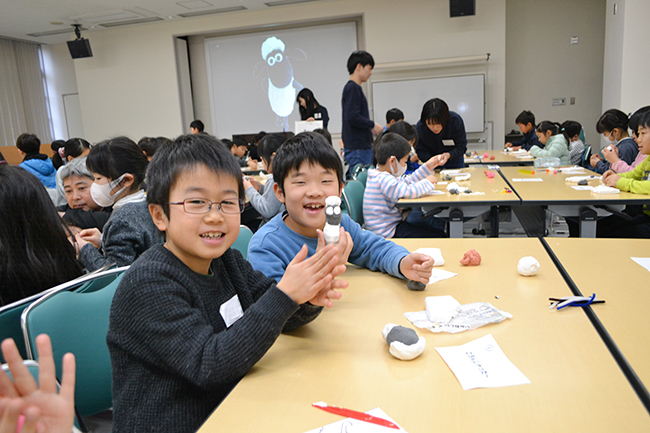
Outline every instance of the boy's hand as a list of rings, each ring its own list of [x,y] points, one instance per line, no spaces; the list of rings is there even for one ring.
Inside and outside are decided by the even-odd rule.
[[[249,177],[247,176],[242,176],[243,180],[242,178],[244,189],[244,190],[248,189],[248,188],[253,186],[253,185]]]
[[[249,181],[254,188],[259,192],[261,188],[262,185],[256,178],[252,177],[253,178],[249,178]]]
[[[604,175],[603,173],[602,182],[604,185],[611,187],[616,187],[617,182],[620,178],[620,176],[616,174],[611,170],[608,170]]]
[[[504,148],[506,148],[506,149],[511,147],[513,146],[512,143],[508,142],[506,144],[505,142]]]
[[[379,135],[383,130],[383,126],[375,122],[375,124],[372,130],[373,135]]]
[[[599,156],[601,155],[592,155],[590,158],[590,164],[592,167],[596,167],[597,163],[602,160],[603,159]]]
[[[89,229],[83,229],[80,233],[76,235],[78,242],[81,240],[85,243],[92,243],[95,247],[99,248],[101,241],[101,232],[96,228],[91,228]]]
[[[615,163],[619,161],[620,161],[619,155],[619,151],[618,147],[612,146],[612,150],[610,152],[609,147],[611,146],[608,146],[604,148],[602,152],[606,159],[611,164]]]
[[[517,151],[521,149],[521,146],[511,146],[511,150],[513,151]]]
[[[433,174],[430,175],[425,178],[431,182],[431,183],[435,185],[436,184],[439,182],[438,178]]]
[[[442,159],[441,155],[436,155],[427,160],[425,164],[431,171],[437,167],[441,164],[441,159]]]
[[[414,163],[419,161],[419,158],[417,154],[415,154],[410,157],[410,161]]]
[[[409,255],[404,257],[400,262],[399,268],[401,273],[408,279],[421,282],[427,285],[431,275],[434,262],[433,258],[427,255],[419,253],[410,253]]]
[[[335,292],[334,288],[343,288],[348,284],[341,282],[331,285],[334,278],[343,273],[346,269],[345,265],[338,265],[338,250],[336,246],[329,245],[305,260],[308,252],[307,246],[304,245],[288,266],[283,277],[276,286],[299,305],[311,300],[318,302],[323,306],[331,307],[331,300],[340,298],[340,293]],[[319,293],[325,289],[326,293]]]
[[[338,253],[338,265],[344,265],[348,262],[349,255],[353,247],[353,242],[349,233],[345,231],[344,227],[339,227],[339,241],[337,245]],[[326,246],[326,242],[323,231],[317,228],[318,243],[316,251],[318,252],[322,250]]]
[[[247,162],[248,167],[253,170],[257,169],[258,165],[258,164],[257,160],[249,159]]]

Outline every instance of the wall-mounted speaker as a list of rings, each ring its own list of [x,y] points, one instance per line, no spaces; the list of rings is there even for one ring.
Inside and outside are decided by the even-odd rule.
[[[475,9],[476,7],[475,0],[450,0],[450,17],[470,16],[475,15]]]
[[[82,38],[67,42],[70,53],[73,59],[82,58],[93,57],[92,51],[89,40]]]

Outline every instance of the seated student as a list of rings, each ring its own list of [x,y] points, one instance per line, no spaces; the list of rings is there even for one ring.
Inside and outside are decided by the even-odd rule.
[[[369,169],[367,182],[363,200],[363,212],[366,229],[386,238],[425,237],[445,237],[445,223],[434,218],[422,219],[423,215],[420,210],[413,210],[406,215],[394,206],[400,198],[419,198],[432,189],[438,181],[432,170],[438,165],[439,156],[433,157],[412,174],[402,177],[406,169],[406,165],[411,147],[404,138],[394,133],[386,132],[375,145],[375,153],[378,165],[376,169]]]
[[[613,152],[613,148],[617,148],[618,158],[624,161],[629,165],[633,163],[638,153],[638,147],[634,141],[629,135],[628,130],[629,120],[627,115],[621,111],[616,109],[610,109],[603,114],[598,121],[596,127],[598,133],[603,135],[610,144],[601,150],[605,157],[607,152]],[[603,173],[610,169],[610,162],[605,160],[599,155],[596,152],[590,159],[591,168],[598,173]],[[612,146],[611,151],[607,147]]]
[[[541,148],[535,145],[530,150],[530,154],[537,158],[542,157],[556,157],[560,159],[560,165],[567,166],[571,164],[571,160],[567,140],[564,135],[560,133],[560,124],[546,120],[537,124],[535,132],[540,142],[545,147]]]
[[[105,212],[93,199],[91,193],[91,189],[94,179],[93,175],[88,169],[86,165],[86,157],[80,157],[72,160],[63,166],[59,171],[62,180],[66,202],[66,205],[57,209],[63,213],[62,218],[65,223],[79,229],[83,229],[96,228],[101,231],[111,215],[111,210],[110,206]]]
[[[38,382],[25,364],[13,339],[7,339],[2,342],[2,353],[7,362],[13,380],[0,368],[0,433],[32,432],[51,433],[62,433],[79,432],[74,426],[75,356],[70,353],[64,354],[62,363],[60,389],[57,383],[57,376],[50,338],[45,333],[36,337],[36,348],[38,353],[39,373]]]
[[[36,135],[27,133],[23,133],[16,139],[16,146],[20,155],[24,158],[19,166],[36,176],[46,188],[56,189],[56,171],[50,158],[46,155],[40,153],[40,141]]]
[[[396,108],[392,108],[386,112],[386,124],[384,128],[384,132],[385,131],[391,126],[397,122],[403,121],[404,119],[404,115],[402,111],[400,109]]]
[[[418,156],[415,150],[415,146],[417,145],[418,137],[417,132],[414,126],[407,122],[399,121],[391,125],[387,130],[387,132],[393,132],[405,138],[409,143],[411,147],[408,160],[407,161],[407,169],[405,174],[410,174],[417,170],[420,166]]]
[[[296,101],[299,105],[301,120],[306,121],[313,121],[321,120],[323,123],[323,129],[327,129],[329,121],[329,116],[326,108],[318,103],[311,90],[307,88],[304,88],[298,93]]]
[[[275,184],[274,189],[279,200],[285,204],[286,211],[278,215],[257,231],[249,243],[248,258],[254,268],[279,281],[285,273],[294,255],[306,244],[310,256],[320,249],[325,241],[322,231],[325,225],[325,199],[330,196],[340,196],[343,185],[343,169],[336,151],[319,135],[311,132],[304,132],[285,142],[277,152],[273,162]],[[429,256],[413,253],[371,232],[363,229],[347,215],[342,215],[339,248],[345,250],[339,252],[340,263],[348,262],[375,271],[381,271],[399,278],[405,278],[426,283],[431,275],[433,260]]]
[[[446,102],[438,98],[434,98],[425,103],[422,110],[421,117],[416,126],[419,140],[415,148],[420,161],[428,161],[432,156],[442,155],[439,161],[442,168],[464,168],[464,157],[467,147],[467,141],[464,123],[460,115],[450,111]]]
[[[610,169],[616,173],[620,173],[629,172],[641,163],[647,156],[639,152],[637,155],[632,164],[630,164],[619,158],[619,150],[618,146],[612,148],[612,152],[608,148],[603,149],[603,154],[610,164]],[[634,141],[638,146],[639,139],[637,134],[640,120],[645,114],[650,111],[650,106],[644,106],[630,116],[628,125],[632,133]]]
[[[515,121],[521,132],[524,134],[522,139],[514,143],[506,142],[504,147],[515,151],[520,149],[529,150],[534,146],[538,146],[540,148],[544,148],[543,144],[539,142],[535,129],[535,115],[531,112],[524,109],[517,117]]]
[[[259,149],[259,145],[262,139],[267,134],[265,131],[261,131],[254,137],[253,142],[249,149],[249,157],[254,160],[258,161],[260,160]]]
[[[137,143],[140,148],[146,155],[148,160],[150,161],[160,146],[167,144],[172,141],[165,137],[143,137]]]
[[[64,163],[65,140],[54,140],[50,145],[51,150],[54,152],[53,156],[50,158],[52,162],[55,169],[58,170]]]
[[[602,181],[605,185],[617,188],[622,191],[641,194],[650,194],[650,159],[646,156],[650,154],[650,111],[646,111],[638,121],[637,139],[640,153],[647,157],[632,171],[616,174],[610,169],[603,174]],[[650,238],[650,208],[646,205],[641,213],[630,218],[626,218],[615,215],[609,216],[598,222],[597,229],[597,237],[626,238]]]
[[[214,137],[199,134],[178,137],[173,143],[160,149],[153,159],[147,173],[149,187],[147,198],[153,222],[166,236],[165,244],[152,247],[126,272],[116,291],[111,308],[107,338],[113,373],[113,432],[194,432],[272,345],[282,331],[302,325],[315,318],[321,306],[330,306],[342,295],[334,289],[346,288],[347,282],[332,279],[345,271],[344,266],[337,265],[337,247],[329,246],[307,260],[305,247],[297,253],[283,278],[278,283],[253,270],[238,250],[230,248],[238,237],[244,195],[240,168]]]
[[[0,162],[5,162],[6,164],[6,160],[2,153],[0,151]]]
[[[245,189],[245,193],[251,204],[258,212],[262,217],[262,221],[260,227],[266,223],[276,215],[284,210],[284,206],[277,198],[273,190],[273,175],[272,162],[276,152],[285,140],[284,136],[280,134],[267,134],[262,139],[258,149],[260,154],[265,171],[271,175],[266,181],[266,183],[262,185],[255,181],[259,186],[259,192],[253,183],[254,179],[244,176],[243,183]]]
[[[572,165],[582,165],[582,159],[585,149],[583,141],[579,138],[582,127],[580,123],[575,121],[568,120],[560,125],[560,130],[569,144],[569,152]]]
[[[147,207],[144,190],[139,189],[144,180],[148,160],[136,143],[126,137],[118,137],[100,143],[93,147],[87,158],[87,166],[95,178],[91,188],[91,197],[99,206],[106,207],[113,206],[113,211],[102,232],[95,228],[83,230],[76,236],[79,247],[79,259],[85,266],[87,270],[92,271],[111,263],[121,266],[130,265],[150,247],[163,241],[161,234],[153,223]]]
[[[65,165],[66,164],[76,158],[87,156],[90,151],[90,143],[82,138],[73,138],[64,142],[62,149],[63,153],[62,157]],[[54,200],[56,207],[59,208],[66,205],[67,202],[63,186],[60,169],[59,167],[56,176],[56,194]]]
[[[76,258],[75,250],[68,240],[69,233],[63,226],[54,206],[41,182],[35,176],[20,168],[2,162],[0,171],[0,305],[6,305],[73,279],[82,274],[82,268]]]
[[[248,150],[248,144],[242,138],[238,138],[230,142],[230,150],[231,154],[235,157],[240,167],[247,167],[251,169],[257,169],[257,161],[252,160],[246,158],[246,154]]]

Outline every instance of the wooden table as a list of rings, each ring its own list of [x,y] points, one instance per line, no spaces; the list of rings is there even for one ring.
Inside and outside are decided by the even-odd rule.
[[[530,155],[523,157],[516,157],[517,153],[511,152],[507,152],[503,149],[476,151],[476,155],[470,157],[465,156],[464,160],[466,165],[470,166],[475,165],[488,165],[511,166],[532,166],[534,163],[535,157]],[[484,158],[484,153],[488,153],[488,157]]]
[[[548,297],[569,295],[570,291],[538,240],[533,238],[400,240],[410,251],[424,246],[441,248],[446,261],[444,269],[459,273],[456,277],[428,286],[424,292],[409,292],[404,281],[386,275],[350,267],[344,276],[350,285],[333,309],[324,311],[314,322],[288,335],[281,335],[276,343],[209,418],[198,432],[303,432],[342,419],[309,406],[314,402],[321,401],[363,411],[379,406],[409,432],[548,432],[552,431],[609,432],[650,432],[650,417],[582,310],[574,308],[560,312],[549,310]],[[427,341],[425,352],[417,359],[406,362],[392,358],[380,333],[386,323],[391,323],[412,327],[403,316],[403,312],[423,310],[425,296],[454,295],[461,304],[484,301],[513,314],[513,319],[458,334],[435,334],[425,330],[417,330]],[[491,333],[509,359],[530,379],[531,384],[498,388],[463,391],[455,377],[434,348],[464,344]],[[528,255],[536,256],[542,267],[537,277],[522,277],[515,271],[519,258]],[[457,262],[470,247],[479,250],[484,261],[479,267],[463,267]]]
[[[591,239],[569,238],[547,238],[546,241],[580,292],[585,296],[595,293],[598,298],[606,300],[605,304],[594,305],[592,309],[602,325],[647,390],[650,385],[650,329],[647,309],[650,304],[650,292],[648,288],[649,272],[633,261],[630,257],[650,257],[650,239]],[[601,258],[602,267],[589,266],[584,262],[587,256],[592,262]]]
[[[486,168],[477,166],[462,169],[462,173],[471,173],[471,178],[467,181],[456,182],[461,186],[468,187],[474,192],[483,192],[483,195],[452,194],[446,191],[447,183],[436,185],[436,190],[444,191],[444,195],[428,195],[415,199],[400,199],[396,206],[404,208],[422,207],[425,213],[434,213],[441,217],[449,219],[449,236],[455,238],[461,238],[463,234],[463,221],[467,218],[472,218],[489,211],[491,212],[491,236],[498,237],[498,206],[505,206],[518,205],[521,201],[515,193],[509,193],[504,190],[509,187],[505,180],[494,170],[495,178],[488,178],[485,174]],[[442,180],[442,174],[438,173],[437,177]]]
[[[595,194],[590,191],[584,190],[578,191],[571,187],[578,184],[565,182],[566,177],[588,175],[601,176],[597,173],[587,170],[580,174],[559,172],[555,174],[551,172],[547,173],[545,169],[522,168],[516,167],[502,167],[499,171],[521,199],[521,204],[525,206],[543,206],[556,213],[565,217],[580,217],[580,237],[595,237],[597,218],[609,215],[613,212],[620,212],[626,205],[639,204],[650,204],[650,195],[634,194],[622,191],[618,194]],[[541,178],[542,182],[513,182],[518,178],[526,179],[535,178]],[[590,186],[596,186],[601,183],[599,178],[588,181]],[[526,173],[531,170],[535,170],[535,174]]]

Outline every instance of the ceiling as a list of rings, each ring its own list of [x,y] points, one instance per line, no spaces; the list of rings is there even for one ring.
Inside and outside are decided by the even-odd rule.
[[[258,10],[298,3],[303,3],[322,0],[109,0],[0,0],[0,36],[15,39],[46,44],[62,43],[75,38],[73,24],[82,24],[82,36],[86,37],[93,32],[116,27],[137,25],[146,23],[188,19],[200,16],[229,13],[242,13],[248,10]]]

